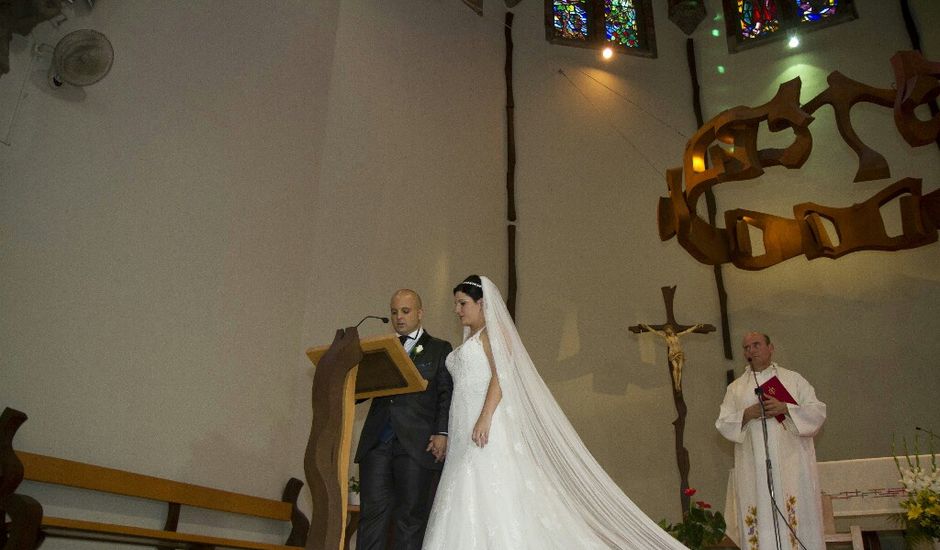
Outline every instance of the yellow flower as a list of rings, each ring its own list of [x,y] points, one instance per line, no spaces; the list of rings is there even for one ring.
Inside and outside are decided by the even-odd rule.
[[[919,504],[913,503],[908,509],[907,516],[908,520],[914,520],[921,516],[923,512],[922,508]]]
[[[940,517],[940,505],[936,504],[930,506],[926,511],[927,514],[936,517]]]

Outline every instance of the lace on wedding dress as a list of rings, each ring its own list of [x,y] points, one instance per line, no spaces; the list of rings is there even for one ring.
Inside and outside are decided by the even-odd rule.
[[[483,308],[486,326],[503,395],[499,408],[504,407],[511,440],[525,446],[534,463],[530,466],[538,471],[530,478],[549,485],[543,489],[558,494],[607,548],[634,550],[682,549],[686,548],[657,525],[632,502],[593,457],[581,440],[538,373],[521,340],[514,323],[495,284],[486,277],[481,277],[483,289]],[[464,340],[470,336],[469,329],[464,328]]]

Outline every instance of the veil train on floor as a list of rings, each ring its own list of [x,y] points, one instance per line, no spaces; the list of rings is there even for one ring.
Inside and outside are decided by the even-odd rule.
[[[513,439],[527,446],[536,467],[551,481],[560,494],[602,540],[612,548],[625,549],[681,549],[686,548],[662,529],[637,507],[602,468],[585,446],[538,373],[526,350],[498,289],[490,279],[481,276],[483,291],[483,311],[503,396],[500,406],[505,408],[510,420]],[[470,335],[465,326],[464,340]]]

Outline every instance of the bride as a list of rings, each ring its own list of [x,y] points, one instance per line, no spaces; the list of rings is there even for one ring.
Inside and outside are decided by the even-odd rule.
[[[456,314],[464,327],[464,343],[449,355],[446,362],[454,381],[449,427],[449,449],[423,543],[423,550],[498,550],[681,549],[686,548],[653,522],[620,490],[587,450],[540,377],[522,343],[497,287],[487,278],[472,275],[454,288]]]

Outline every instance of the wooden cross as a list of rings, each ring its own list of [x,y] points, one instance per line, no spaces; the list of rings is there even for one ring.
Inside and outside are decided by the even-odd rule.
[[[716,330],[715,326],[708,324],[682,325],[677,322],[674,315],[674,298],[676,286],[670,287],[661,287],[664,299],[667,317],[666,323],[658,325],[641,324],[629,327],[630,331],[639,334],[645,332],[653,332],[663,337],[666,341],[668,349],[668,357],[667,364],[673,383],[671,384],[675,406],[678,414],[677,418],[673,423],[675,431],[675,445],[681,482],[680,487],[680,499],[684,516],[690,509],[690,496],[685,493],[689,487],[688,476],[690,468],[689,452],[684,446],[684,429],[687,410],[682,391],[681,380],[681,372],[684,361],[684,355],[680,347],[679,338],[683,335],[691,333],[707,334]]]

